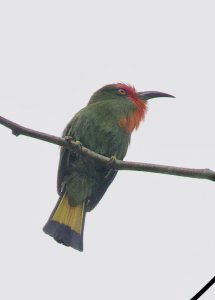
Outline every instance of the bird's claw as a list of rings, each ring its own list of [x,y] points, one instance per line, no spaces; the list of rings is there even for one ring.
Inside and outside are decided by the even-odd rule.
[[[79,141],[74,141],[72,137],[70,136],[64,136],[64,139],[67,141],[73,141],[75,145],[73,145],[78,147],[76,148],[82,148],[83,146],[81,142]]]
[[[74,144],[75,144],[73,150],[72,148],[72,152],[76,155],[74,156],[78,157],[80,153],[79,150],[82,150],[83,145],[82,144],[80,141],[75,141]]]
[[[75,143],[77,147],[77,149],[82,149],[83,146],[81,142],[79,141],[75,141]]]
[[[114,155],[112,156],[111,156],[107,164],[109,166],[114,165],[117,159],[115,155]]]
[[[81,150],[83,146],[81,142],[79,141],[74,141],[72,137],[70,136],[64,136],[64,138],[67,142],[71,142],[69,141],[73,142],[71,143],[74,148],[71,149],[72,152],[77,155],[78,154],[78,150]]]
[[[107,163],[107,166],[109,169],[105,177],[107,179],[112,172],[113,170],[111,168],[116,162],[117,159],[116,156],[113,155],[113,157],[112,155]]]

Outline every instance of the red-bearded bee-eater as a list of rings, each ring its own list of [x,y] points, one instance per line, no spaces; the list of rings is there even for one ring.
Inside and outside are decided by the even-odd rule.
[[[80,110],[69,123],[63,132],[63,136],[71,137],[74,140],[78,141],[84,146],[102,155],[109,157],[115,157],[120,160],[125,157],[132,133],[139,125],[144,118],[147,110],[147,100],[152,98],[161,97],[174,97],[168,94],[154,91],[146,92],[136,92],[135,88],[129,85],[119,83],[104,86],[93,94],[87,106]],[[99,162],[80,155],[69,149],[63,148],[61,150],[58,172],[57,185],[59,200],[43,230],[58,242],[76,249],[83,252],[83,235],[85,215],[96,206],[117,174],[117,170],[110,170]]]

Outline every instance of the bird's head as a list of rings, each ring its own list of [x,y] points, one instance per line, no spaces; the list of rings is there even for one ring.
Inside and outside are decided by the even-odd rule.
[[[147,101],[152,98],[161,97],[170,97],[174,98],[172,95],[160,92],[154,91],[141,92],[137,92],[133,86],[122,83],[118,83],[116,84],[112,84],[104,86],[93,94],[89,102],[89,105],[97,103],[111,103],[112,105],[116,101],[120,99],[120,101],[116,102],[116,107],[118,106],[117,114],[119,115],[118,125],[123,128],[126,132],[130,134],[134,129],[137,129],[140,123],[144,118],[147,110]]]
[[[94,93],[91,98],[89,104],[97,102],[103,100],[123,99],[135,102],[140,101],[146,101],[152,98],[163,97],[170,97],[174,98],[175,97],[171,95],[166,93],[154,91],[138,92],[136,90],[133,86],[122,83],[119,83],[115,84],[110,84],[103,87]]]

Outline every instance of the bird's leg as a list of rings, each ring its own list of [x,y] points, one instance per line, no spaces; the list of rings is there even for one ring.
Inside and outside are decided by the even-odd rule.
[[[115,155],[111,156],[107,164],[109,167],[110,167],[115,164],[117,159]]]
[[[81,142],[79,141],[74,141],[72,137],[70,136],[64,136],[64,139],[68,142],[73,141],[75,143],[74,147],[75,148],[71,150],[76,154],[78,154],[78,150],[81,150],[83,146]]]
[[[79,141],[75,141],[75,142],[77,149],[82,149],[83,146],[81,142]]]
[[[107,166],[109,169],[105,177],[105,178],[109,178],[107,177],[111,174],[112,170],[111,167],[115,165],[117,159],[115,155],[113,155],[113,157],[112,155],[107,163]]]
[[[81,142],[79,141],[74,141],[72,137],[70,136],[64,136],[64,139],[69,142],[70,141],[72,140],[76,145],[74,145],[78,147],[77,148],[81,149],[83,146]]]

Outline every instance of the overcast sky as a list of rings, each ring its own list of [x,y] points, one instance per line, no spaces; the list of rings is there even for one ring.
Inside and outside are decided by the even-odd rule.
[[[1,0],[0,7],[0,98],[1,115],[25,126],[59,136],[71,117],[87,103],[91,94],[105,84],[120,82],[130,83],[140,91],[156,90],[174,94],[176,99],[166,98],[151,100],[145,122],[133,136],[126,160],[199,168],[210,168],[215,170],[214,110],[215,106],[214,85],[215,60],[214,31],[214,1],[112,1],[87,1],[17,1]],[[58,244],[41,231],[57,200],[56,177],[59,154],[58,146],[21,136],[16,139],[6,127],[0,126],[1,149],[0,162],[1,193],[0,210],[0,231],[1,241],[0,270],[1,282],[0,297],[5,300],[16,299],[74,299],[78,300],[93,299],[145,299],[188,300],[215,275],[215,217],[215,184],[209,181],[138,172],[121,171],[95,210],[87,215],[84,240],[84,252],[80,253]],[[205,300],[214,300],[215,286],[200,299]]]

